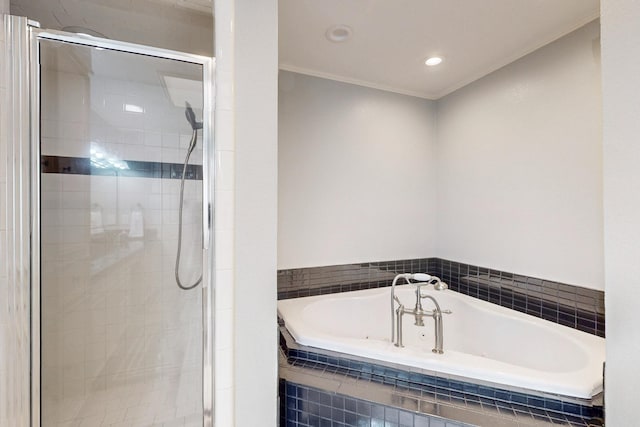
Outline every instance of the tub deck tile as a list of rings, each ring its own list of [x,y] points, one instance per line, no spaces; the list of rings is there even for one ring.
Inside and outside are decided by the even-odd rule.
[[[280,386],[280,394],[291,395],[292,404],[285,396],[282,412],[286,415],[282,418],[281,426],[293,425],[297,427],[321,425],[326,422],[333,426],[356,426],[391,425],[409,425],[406,417],[413,415],[415,425],[419,425],[417,416],[422,413],[426,417],[438,414],[456,422],[447,422],[446,426],[520,426],[527,427],[561,425],[576,427],[602,425],[600,410],[567,402],[558,403],[556,395],[531,396],[511,391],[497,389],[484,385],[461,383],[445,376],[434,377],[417,372],[401,373],[390,366],[370,366],[361,358],[353,363],[341,363],[345,355],[324,358],[347,368],[329,367],[318,362],[285,357],[288,339],[284,339],[281,354],[280,376],[287,386]],[[391,408],[399,414],[403,414],[404,422],[385,420],[384,411],[380,412],[379,405]],[[536,409],[526,405],[533,403],[542,406]],[[435,425],[443,419],[433,418]],[[310,355],[311,351],[296,353]]]

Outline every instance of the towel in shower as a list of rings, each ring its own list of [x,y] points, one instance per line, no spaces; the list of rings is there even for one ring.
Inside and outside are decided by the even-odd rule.
[[[144,236],[144,225],[143,214],[141,210],[136,210],[131,212],[130,223],[129,238],[139,238]]]
[[[102,211],[99,209],[92,209],[90,213],[90,218],[91,234],[99,234],[104,233],[103,221],[102,216]]]

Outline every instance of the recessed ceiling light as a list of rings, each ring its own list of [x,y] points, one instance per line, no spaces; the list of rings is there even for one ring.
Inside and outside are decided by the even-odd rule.
[[[440,64],[443,60],[441,57],[433,56],[435,57],[431,57],[426,60],[425,63],[428,66],[435,66]]]
[[[344,42],[351,38],[352,34],[352,29],[346,25],[341,24],[339,25],[335,25],[328,28],[325,34],[328,40],[338,43],[340,42]]]

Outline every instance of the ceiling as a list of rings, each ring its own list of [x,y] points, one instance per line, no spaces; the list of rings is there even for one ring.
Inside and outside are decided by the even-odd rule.
[[[213,17],[211,9],[212,0],[34,0],[11,0],[10,5],[11,14],[25,16],[40,23],[42,28],[59,30],[68,27],[82,27],[92,32],[98,32],[112,39],[209,56],[213,56]]]
[[[279,62],[282,69],[430,99],[437,99],[549,43],[591,21],[599,16],[599,0],[321,0],[279,0]],[[324,34],[331,25],[347,24],[352,30],[352,36],[348,41],[340,43],[329,41]],[[424,60],[435,55],[443,57],[444,61],[438,66],[426,67]]]
[[[437,99],[513,61],[591,21],[599,16],[599,0],[293,0],[279,0],[279,62],[282,69],[430,99]],[[188,45],[190,52],[211,56],[213,52],[212,0],[40,0],[11,0],[11,13],[27,16],[40,22],[44,28],[60,29],[67,26],[83,26],[116,39],[179,50]],[[347,42],[338,43],[329,41],[325,36],[326,29],[338,23],[352,27],[353,35]],[[435,67],[424,66],[425,59],[434,55],[443,56],[443,63]]]

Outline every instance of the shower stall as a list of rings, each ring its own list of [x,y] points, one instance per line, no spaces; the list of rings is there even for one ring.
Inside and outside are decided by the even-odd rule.
[[[213,59],[189,54],[77,34],[41,29],[24,18],[4,16],[4,32],[12,63],[8,65],[12,83],[9,97],[17,101],[7,158],[16,158],[16,167],[7,171],[8,183],[17,205],[13,215],[21,218],[12,234],[22,252],[18,255],[26,270],[12,282],[8,293],[16,303],[15,318],[0,322],[0,330],[15,320],[19,336],[7,337],[6,342],[24,342],[21,350],[30,361],[29,424],[37,427],[130,425],[212,426],[213,404],[213,301],[212,164]],[[21,310],[26,319],[18,325]]]

